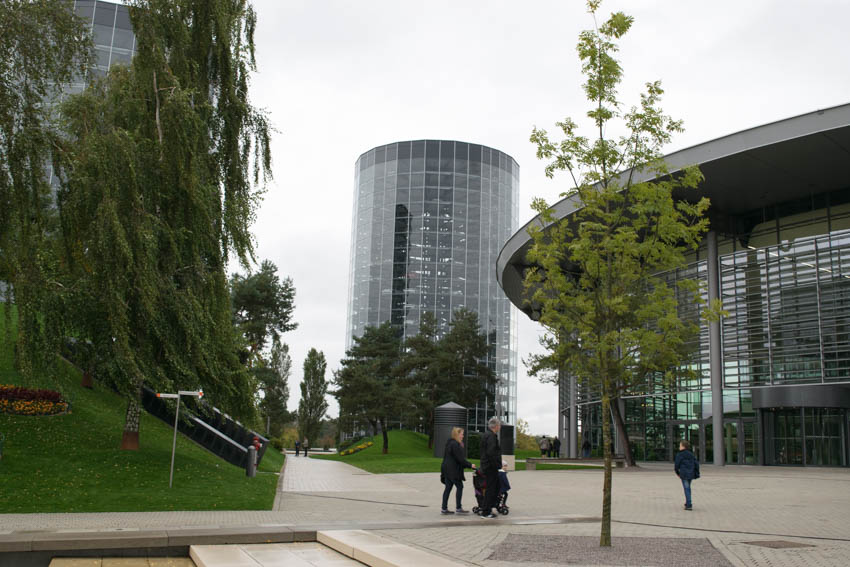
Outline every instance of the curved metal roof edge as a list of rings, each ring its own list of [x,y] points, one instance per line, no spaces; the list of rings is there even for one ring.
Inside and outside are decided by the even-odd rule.
[[[699,165],[762,147],[850,125],[850,103],[844,104],[817,110],[746,129],[679,150],[667,155],[663,159],[670,167],[671,173],[689,165]],[[540,215],[535,215],[509,238],[502,247],[496,261],[497,281],[503,288],[502,275],[508,263],[530,240],[526,228],[538,219]],[[556,213],[556,218],[562,218],[575,210],[573,198],[568,196],[551,205]],[[637,173],[635,182],[647,181],[653,178],[650,174]],[[828,116],[830,122],[826,124],[820,123],[820,117]],[[520,239],[520,234],[526,235]]]
[[[418,139],[399,140],[375,146],[360,154],[355,161],[355,165],[359,162],[361,158],[370,152],[379,148],[388,146],[393,144],[406,143],[410,143],[422,141],[426,142],[429,141],[465,143],[469,145],[476,145],[498,151],[512,159],[514,163],[519,168],[519,164],[515,158],[506,152],[504,151],[489,145],[476,142],[469,142],[461,140],[454,140],[435,138],[416,138]]]

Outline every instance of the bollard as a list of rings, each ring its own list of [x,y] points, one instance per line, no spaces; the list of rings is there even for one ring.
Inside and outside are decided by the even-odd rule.
[[[248,450],[246,468],[246,477],[256,477],[257,461],[257,449],[252,445],[248,447]]]

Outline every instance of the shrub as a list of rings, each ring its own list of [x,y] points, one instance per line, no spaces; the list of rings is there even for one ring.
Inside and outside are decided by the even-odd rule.
[[[60,393],[52,390],[31,389],[10,385],[0,385],[0,413],[7,413],[21,415],[54,415],[68,411],[68,403],[63,400]]]
[[[357,437],[355,438],[351,438],[346,440],[342,442],[338,445],[338,450],[342,451],[358,444],[362,443],[365,439],[364,437]]]
[[[373,445],[373,441],[368,441],[368,442],[360,444],[352,448],[347,449],[343,450],[338,454],[345,456],[350,455],[365,449]]]

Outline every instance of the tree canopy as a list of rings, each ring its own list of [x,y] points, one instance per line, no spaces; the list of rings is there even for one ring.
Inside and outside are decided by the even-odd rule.
[[[400,354],[401,342],[392,324],[388,321],[377,327],[367,326],[361,336],[354,338],[354,345],[346,351],[346,358],[342,360],[340,369],[334,373],[333,385],[336,389],[331,393],[339,400],[340,414],[350,421],[364,421],[383,431],[383,453],[388,453],[387,418],[401,414],[402,409],[409,409],[411,396],[406,386],[398,378],[397,372]]]
[[[670,176],[660,150],[683,125],[663,114],[659,105],[663,91],[659,81],[647,83],[639,104],[625,111],[616,91],[622,77],[617,42],[633,25],[633,18],[617,11],[599,25],[595,17],[601,1],[591,0],[587,5],[596,25],[580,34],[577,49],[585,78],[583,87],[591,108],[587,113],[596,134],[591,138],[579,135],[577,123],[569,118],[557,123],[564,137],[557,142],[551,141],[546,131],[535,127],[530,140],[537,145],[537,157],[547,160],[546,173],[550,178],[560,169],[569,173],[572,187],[561,195],[574,200],[576,213],[559,220],[546,202],[537,198],[533,206],[540,219],[529,228],[533,243],[527,257],[533,266],[524,277],[528,300],[540,314],[540,321],[547,331],[542,341],[546,354],[530,357],[532,374],[554,370],[577,381],[579,386],[600,394],[605,467],[600,545],[611,546],[611,445],[610,424],[612,404],[624,391],[633,393],[643,388],[650,376],[662,376],[672,381],[687,355],[688,338],[696,331],[697,323],[679,318],[677,295],[660,274],[685,263],[687,252],[696,249],[708,226],[708,200],[693,194],[702,177],[697,167],[688,167]],[[616,122],[626,134],[616,138],[605,137]],[[700,301],[695,282],[687,282],[691,301]],[[648,174],[655,181],[635,182],[637,172]],[[688,199],[674,199],[673,191],[688,193]]]
[[[35,376],[48,374],[56,353],[61,333],[56,328],[57,322],[46,314],[55,294],[62,290],[56,274],[61,271],[58,252],[56,216],[49,181],[49,168],[54,142],[57,136],[53,101],[60,96],[63,85],[84,74],[93,57],[91,37],[83,22],[76,17],[63,0],[6,0],[0,3],[0,280],[8,284],[5,305],[14,301],[18,311],[16,363],[25,380],[32,380]],[[5,309],[6,317],[11,317],[11,310]]]
[[[291,278],[280,279],[277,273],[277,267],[270,261],[264,260],[256,273],[249,271],[246,275],[232,274],[230,283],[234,322],[246,342],[248,365],[252,366],[260,352],[264,350],[269,340],[279,341],[282,333],[288,332],[297,328],[297,324],[293,320],[295,289]]]
[[[248,97],[249,76],[255,67],[253,37],[256,17],[246,0],[130,0],[129,5],[137,52],[128,68],[113,66],[106,78],[62,105],[66,134],[57,163],[64,179],[58,198],[69,274],[67,286],[78,299],[73,326],[102,353],[97,374],[125,392],[129,400],[124,446],[131,447],[138,438],[138,392],[143,381],[158,387],[185,388],[202,386],[216,404],[241,418],[253,414],[253,387],[236,354],[226,267],[231,252],[245,265],[254,257],[250,229],[265,181],[270,177],[269,126],[263,113],[252,106]]]
[[[429,433],[429,443],[433,440],[433,428],[434,408],[451,401],[470,408],[482,400],[488,388],[494,384],[495,376],[492,370],[485,362],[489,349],[486,336],[481,332],[477,313],[463,308],[454,312],[447,332],[440,338],[434,314],[426,311],[421,317],[419,333],[405,340],[396,373],[407,385],[411,406]]]
[[[308,352],[303,365],[304,375],[300,386],[301,396],[298,409],[298,426],[301,437],[318,446],[319,442],[319,437],[322,421],[328,408],[328,404],[325,398],[328,388],[328,383],[325,377],[327,364],[324,354],[312,347]]]

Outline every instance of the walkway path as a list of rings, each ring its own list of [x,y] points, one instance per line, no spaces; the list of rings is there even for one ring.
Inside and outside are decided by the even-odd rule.
[[[601,470],[519,471],[511,473],[510,515],[496,520],[439,515],[441,487],[437,473],[373,475],[338,462],[288,457],[277,510],[260,511],[221,511],[79,514],[0,514],[0,534],[26,530],[117,530],[158,529],[182,526],[283,526],[362,527],[366,524],[403,528],[384,532],[394,538],[482,565],[495,566],[500,563],[489,554],[510,534],[598,535],[602,480]],[[613,537],[702,537],[717,542],[742,559],[735,565],[846,565],[850,547],[850,469],[794,469],[771,467],[703,467],[702,478],[694,483],[694,512],[682,511],[681,487],[668,464],[649,464],[636,471],[618,470],[614,473]],[[757,540],[800,542],[816,547],[773,549],[745,543]],[[547,519],[563,521],[566,516],[591,522],[533,525]],[[471,482],[467,482],[463,500],[466,507],[474,505]]]
[[[288,456],[286,463],[283,482],[281,488],[282,492],[345,492],[351,494],[366,492],[402,492],[410,489],[405,485],[392,479],[388,479],[383,475],[375,475],[350,465],[338,461]]]

